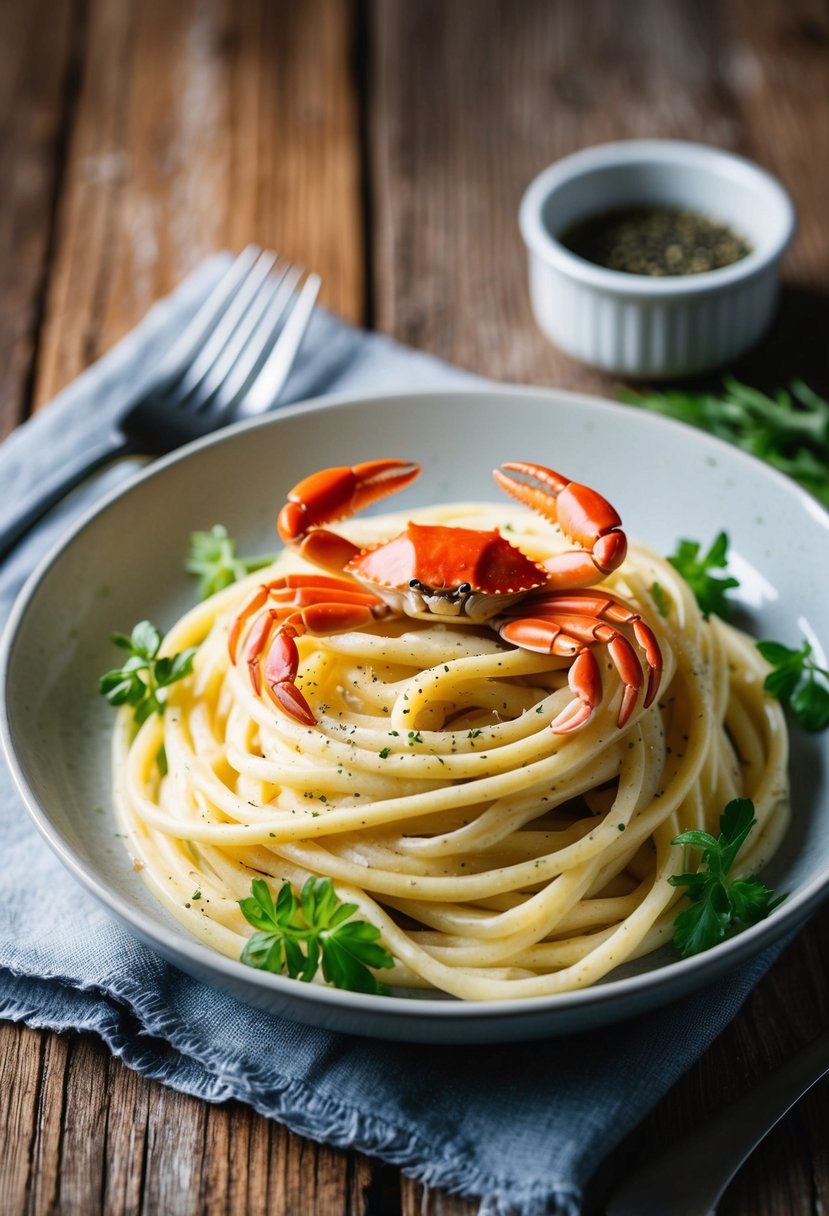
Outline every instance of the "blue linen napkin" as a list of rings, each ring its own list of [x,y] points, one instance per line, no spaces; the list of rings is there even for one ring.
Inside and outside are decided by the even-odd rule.
[[[176,970],[122,929],[63,869],[29,823],[4,762],[0,763],[0,1016],[55,1030],[95,1031],[129,1067],[184,1092],[215,1102],[235,1098],[313,1139],[377,1156],[428,1184],[480,1199],[482,1216],[577,1216],[585,1184],[603,1157],[647,1112],[733,1017],[770,960],[765,956],[713,988],[616,1029],[526,1045],[440,1048],[370,1041],[301,1026],[248,1007]],[[157,305],[137,329],[0,447],[0,511],[43,473],[108,429],[123,399],[123,385],[135,387],[151,374],[156,356],[193,313],[225,264],[220,256],[203,265],[171,298]],[[474,383],[474,378],[379,335],[360,332],[318,309],[282,400],[287,402],[323,392]],[[104,492],[134,472],[123,462],[82,486],[15,549],[0,569],[0,625],[5,623],[15,594],[36,563],[60,535]],[[47,927],[38,912],[46,905],[51,909]]]

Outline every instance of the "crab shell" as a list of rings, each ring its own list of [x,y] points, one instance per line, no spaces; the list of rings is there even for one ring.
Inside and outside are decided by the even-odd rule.
[[[393,609],[417,617],[436,615],[463,616],[476,621],[489,619],[528,592],[548,583],[547,573],[496,530],[484,531],[437,525],[421,525],[409,522],[405,530],[390,540],[364,550],[346,564],[345,570],[380,597]]]

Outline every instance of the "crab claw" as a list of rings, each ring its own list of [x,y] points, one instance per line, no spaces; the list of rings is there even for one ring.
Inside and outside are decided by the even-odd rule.
[[[413,462],[390,458],[364,462],[353,467],[343,466],[329,468],[315,473],[299,482],[289,493],[287,502],[278,516],[278,529],[283,540],[288,544],[295,545],[302,541],[312,529],[347,518],[371,504],[404,488],[420,474],[420,466]]]
[[[575,695],[575,700],[562,711],[550,724],[550,728],[553,733],[560,734],[569,733],[588,723],[601,701],[602,691],[600,671],[595,657],[591,651],[585,649],[577,656],[568,673],[568,683],[571,690]]]
[[[621,526],[621,518],[609,502],[593,488],[569,480],[553,470],[534,463],[517,461],[505,463],[501,469],[494,470],[494,476],[500,487],[517,500],[530,507],[551,523],[558,523],[565,537],[575,542],[578,548],[556,555],[543,564],[555,586],[565,587],[588,586],[599,581],[621,565],[627,553],[627,541]],[[515,477],[513,473],[522,474],[534,480],[528,482]]]
[[[298,671],[299,658],[292,627],[283,627],[274,638],[265,663],[265,680],[270,695],[275,704],[295,720],[304,725],[314,726],[317,720],[306,699],[296,686],[295,682]]]
[[[322,636],[368,626],[387,612],[386,606],[378,601],[368,602],[372,597],[352,595],[350,600],[311,603],[295,609],[291,607],[264,610],[252,624],[247,640],[245,658],[252,687],[258,696],[262,690],[262,675],[267,693],[276,705],[301,724],[313,726],[317,720],[307,701],[296,685],[299,663],[299,654],[295,639],[307,633]]]

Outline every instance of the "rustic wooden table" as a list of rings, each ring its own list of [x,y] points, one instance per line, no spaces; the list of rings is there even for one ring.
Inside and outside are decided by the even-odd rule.
[[[785,263],[786,289],[779,321],[764,345],[735,371],[767,387],[799,374],[826,393],[829,271],[829,12],[825,0],[630,0],[522,0],[353,0],[5,0],[0,7],[0,435],[6,434],[132,327],[150,306],[211,251],[257,240],[303,262],[324,276],[324,303],[348,318],[493,378],[614,394],[613,381],[569,361],[543,341],[530,316],[516,212],[522,189],[542,166],[575,149],[612,138],[651,135],[707,141],[749,154],[784,179],[800,210],[800,233]],[[1,1213],[324,1213],[470,1216],[476,1206],[427,1189],[370,1160],[295,1137],[239,1105],[209,1106],[130,1073],[91,1036],[54,1034],[4,1023],[0,1028],[0,1202]],[[602,1180],[643,1159],[742,1090],[829,1024],[829,914],[823,912],[800,935],[711,1050],[609,1161]],[[828,1089],[824,1083],[781,1124],[734,1182],[720,1210],[729,1216],[815,1216],[829,1204]],[[589,1210],[601,1212],[601,1179]]]

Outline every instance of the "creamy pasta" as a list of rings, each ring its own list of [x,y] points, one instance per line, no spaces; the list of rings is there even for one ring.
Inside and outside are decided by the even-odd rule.
[[[299,686],[318,722],[302,725],[253,692],[244,664],[230,662],[227,641],[230,625],[256,586],[290,570],[308,569],[294,553],[195,607],[164,639],[167,653],[198,644],[193,676],[172,687],[166,711],[134,730],[129,709],[120,710],[114,744],[116,809],[137,869],[167,910],[200,940],[237,959],[251,931],[238,906],[256,877],[300,887],[309,875],[331,876],[337,893],[379,929],[396,966],[381,979],[398,991],[427,987],[463,999],[525,998],[583,988],[669,940],[680,894],[667,880],[688,867],[673,837],[692,827],[715,831],[724,805],[735,796],[753,798],[758,822],[737,863],[742,872],[758,871],[776,850],[787,823],[787,736],[780,706],[762,691],[766,667],[752,640],[715,617],[705,620],[685,582],[666,561],[633,544],[622,567],[602,584],[650,622],[666,664],[658,698],[645,710],[641,699],[622,730],[616,726],[621,691],[618,673],[598,648],[603,680],[602,703],[588,724],[571,733],[553,734],[550,724],[574,696],[567,684],[568,660],[516,649],[485,626],[394,617],[336,636],[299,638]],[[478,528],[507,527],[509,539],[538,561],[562,548],[558,531],[523,508],[464,504],[351,522],[341,530],[358,543],[393,535],[407,519]],[[662,617],[649,591],[657,581],[670,608]],[[168,772],[162,776],[156,758],[163,745]]]

